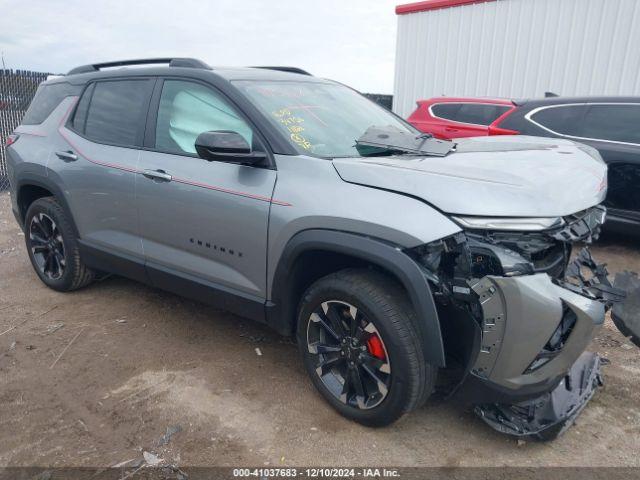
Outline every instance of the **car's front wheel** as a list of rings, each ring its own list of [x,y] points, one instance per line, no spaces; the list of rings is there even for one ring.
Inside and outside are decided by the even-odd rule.
[[[94,272],[84,265],[80,256],[79,247],[75,233],[65,212],[54,197],[45,197],[36,200],[29,206],[25,218],[25,238],[26,246],[33,268],[43,282],[50,288],[60,291],[73,291],[88,284],[94,279]]]
[[[414,324],[414,314],[405,292],[393,279],[374,271],[349,269],[332,274],[317,281],[304,293],[298,312],[297,339],[305,366],[315,386],[329,403],[344,416],[368,426],[383,426],[391,423],[426,401],[435,383],[436,369],[425,362]]]

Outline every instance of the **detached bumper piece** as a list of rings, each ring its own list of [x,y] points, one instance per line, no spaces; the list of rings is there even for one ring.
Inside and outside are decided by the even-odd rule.
[[[537,398],[510,405],[496,404],[477,405],[474,409],[475,413],[494,429],[503,433],[533,440],[546,441],[556,438],[569,428],[594,394],[597,387],[603,385],[600,370],[601,360],[599,356],[593,353],[585,352],[578,359],[568,373],[554,390]]]
[[[615,274],[613,285],[609,282],[605,265],[596,265],[589,251],[585,247],[568,267],[565,281],[560,283],[563,287],[605,304],[607,308],[612,307],[612,321],[624,336],[629,338],[636,345],[640,348],[640,279],[637,273],[626,271]],[[591,272],[589,279],[584,274],[585,269]]]
[[[625,300],[626,294],[624,289],[613,286],[608,279],[608,272],[606,268],[606,264],[596,264],[589,250],[585,247],[579,253],[575,259],[568,266],[566,271],[565,280],[558,282],[561,286],[593,300],[597,300],[605,304],[607,308],[615,304]]]
[[[615,287],[626,291],[626,297],[625,301],[614,304],[612,311],[612,319],[614,323],[624,336],[629,338],[636,346],[640,347],[640,279],[637,273],[627,271],[616,274],[614,281]]]

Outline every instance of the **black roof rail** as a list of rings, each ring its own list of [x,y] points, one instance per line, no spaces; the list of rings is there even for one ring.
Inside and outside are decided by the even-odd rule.
[[[200,60],[191,58],[154,58],[150,59],[125,60],[93,64],[85,65],[74,68],[67,73],[67,75],[71,75],[98,71],[104,68],[127,66],[140,65],[167,64],[171,67],[181,67],[207,69],[211,70],[211,67]]]
[[[297,67],[279,66],[255,66],[250,68],[256,68],[273,70],[300,74],[305,75],[312,76],[312,74],[302,69]]]

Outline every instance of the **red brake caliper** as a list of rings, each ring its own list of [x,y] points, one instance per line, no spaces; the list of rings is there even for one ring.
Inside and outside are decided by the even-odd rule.
[[[368,338],[366,342],[369,353],[373,356],[379,359],[383,360],[386,358],[383,346],[381,341],[377,334],[374,333]]]

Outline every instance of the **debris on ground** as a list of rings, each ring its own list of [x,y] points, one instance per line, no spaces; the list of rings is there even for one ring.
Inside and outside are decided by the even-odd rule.
[[[267,336],[263,335],[249,335],[245,333],[241,333],[239,336],[247,338],[250,342],[255,343],[260,343],[265,341]]]
[[[160,438],[158,442],[158,446],[163,446],[168,444],[171,440],[172,436],[182,431],[182,429],[181,425],[175,425],[167,427],[165,434]]]
[[[9,349],[11,351],[15,350],[16,346],[16,341],[13,341],[10,346]]]
[[[51,367],[48,368],[53,369],[54,367],[67,350],[74,342],[80,335],[84,330],[84,326],[72,339],[62,351],[59,355],[50,366]]]
[[[256,347],[255,350],[255,351],[258,356],[262,356],[262,353],[260,348]]]
[[[27,318],[21,322],[1,332],[0,331],[0,336],[1,336],[12,331],[25,323],[30,319]]]
[[[133,459],[126,460],[113,465],[109,468],[119,468],[123,467],[136,460],[136,458],[131,458]],[[133,465],[130,465],[130,467],[133,467]]]
[[[63,323],[56,323],[48,326],[45,331],[45,334],[50,334],[54,333],[64,327],[65,324]]]
[[[156,455],[150,452],[144,451],[143,452],[143,457],[147,465],[152,466],[156,466],[160,464],[160,463],[164,461],[161,459]]]

